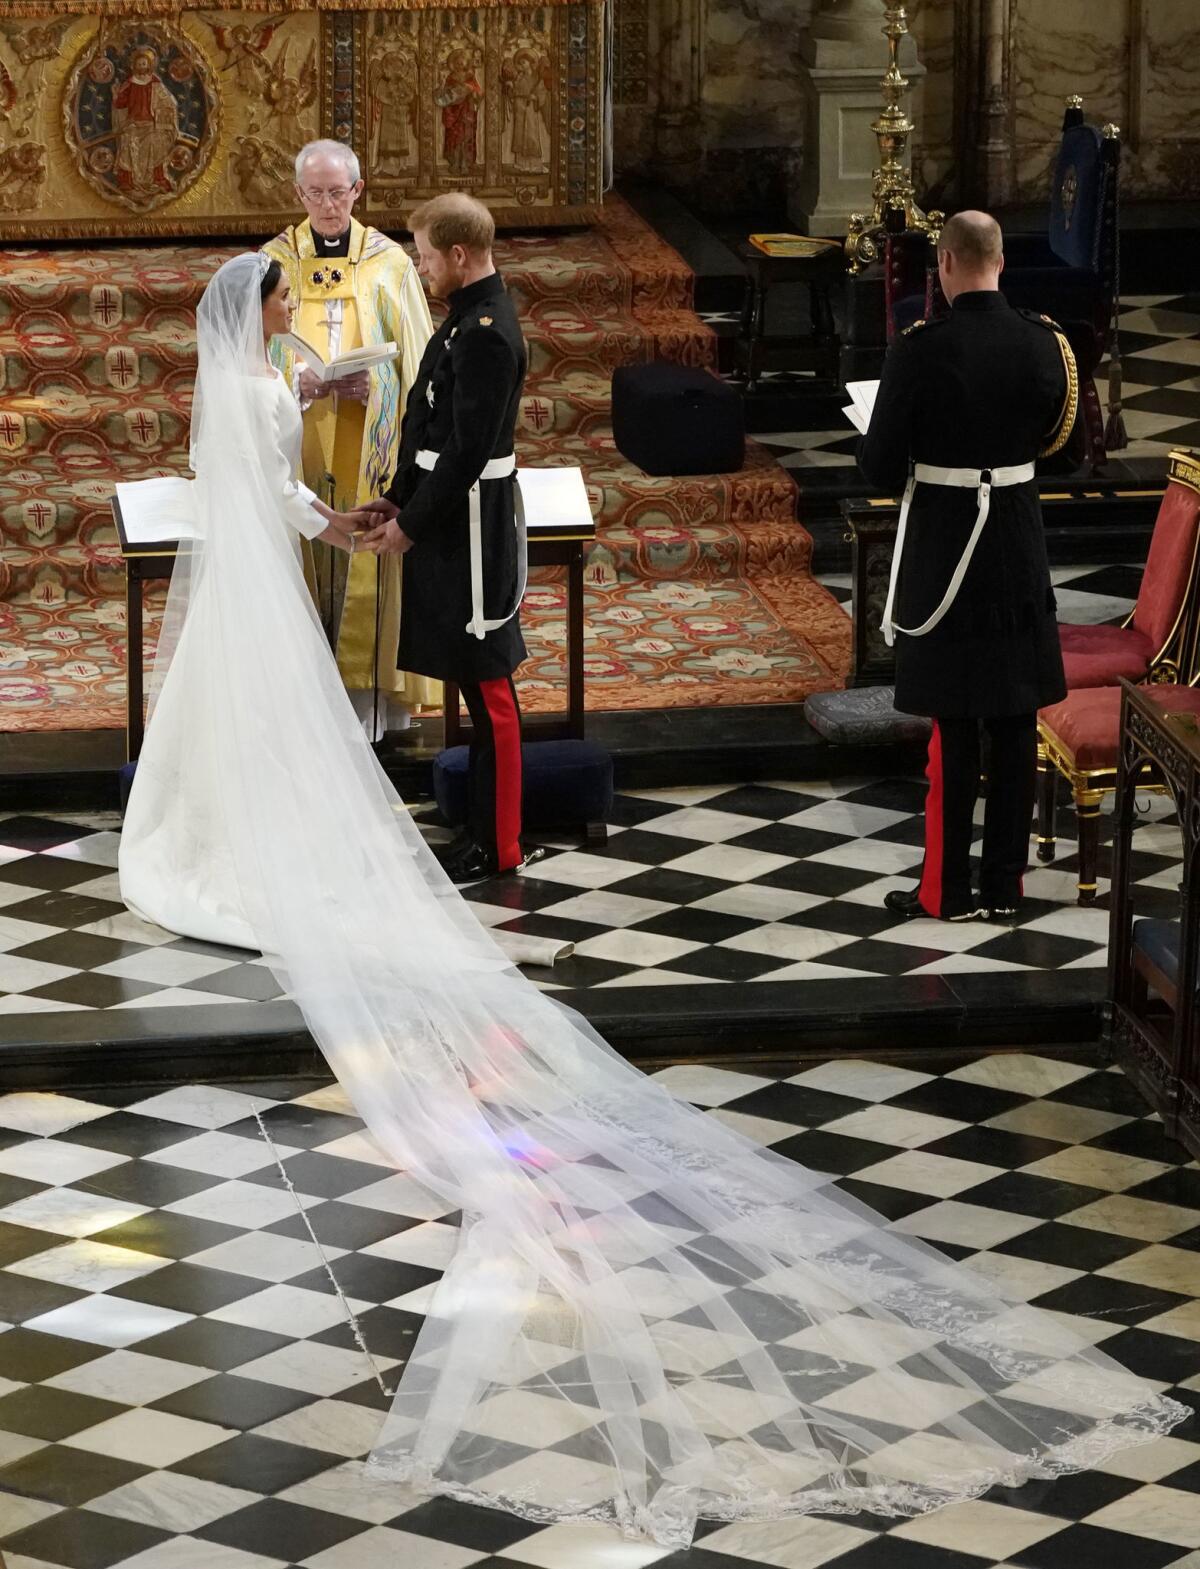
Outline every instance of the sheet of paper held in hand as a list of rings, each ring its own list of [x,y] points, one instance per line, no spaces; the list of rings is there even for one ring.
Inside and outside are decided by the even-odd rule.
[[[850,382],[846,384],[846,390],[853,401],[841,411],[860,433],[865,435],[869,426],[880,383],[878,380]]]
[[[196,538],[197,529],[191,481],[181,477],[161,477],[138,482],[117,484],[116,489],[127,541],[131,546]],[[529,535],[535,538],[540,530],[571,528],[585,534],[593,529],[593,518],[581,469],[577,467],[522,469],[517,473]]]
[[[279,335],[279,341],[294,351],[323,382],[340,379],[374,367],[397,357],[400,351],[395,342],[359,347],[326,361],[315,347],[294,332]]]

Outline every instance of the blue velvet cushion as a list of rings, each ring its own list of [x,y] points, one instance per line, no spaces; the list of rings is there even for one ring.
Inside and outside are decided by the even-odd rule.
[[[1053,179],[1049,241],[1056,255],[1070,267],[1094,271],[1098,265],[1101,207],[1107,173],[1103,157],[1101,133],[1094,127],[1079,124],[1064,132]]]
[[[611,755],[597,744],[579,738],[550,741],[526,743],[522,746],[523,790],[523,820],[526,827],[537,829],[578,826],[606,820],[613,801],[613,765]],[[455,827],[466,821],[468,746],[458,746],[441,751],[433,765],[434,795],[443,818]]]
[[[1180,955],[1180,925],[1179,921],[1151,918],[1140,918],[1133,923],[1133,945],[1143,953],[1173,983],[1177,983]]]

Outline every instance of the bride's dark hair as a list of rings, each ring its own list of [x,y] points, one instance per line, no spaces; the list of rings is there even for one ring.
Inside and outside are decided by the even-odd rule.
[[[278,284],[282,275],[282,267],[278,260],[272,259],[266,271],[262,276],[260,288],[260,299],[263,304],[272,295]]]

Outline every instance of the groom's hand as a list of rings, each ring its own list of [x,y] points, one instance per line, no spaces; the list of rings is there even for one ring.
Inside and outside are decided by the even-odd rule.
[[[361,503],[351,510],[359,519],[361,527],[376,528],[386,521],[398,517],[399,509],[397,505],[386,498],[380,498]]]
[[[402,555],[412,547],[413,542],[403,531],[394,518],[390,518],[365,534],[363,541],[366,548],[371,550],[377,555]]]

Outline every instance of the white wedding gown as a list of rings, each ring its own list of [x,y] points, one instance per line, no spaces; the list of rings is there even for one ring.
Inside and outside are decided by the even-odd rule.
[[[226,262],[199,307],[200,372],[193,432],[203,537],[174,580],[162,680],[133,790],[121,856],[122,888],[139,909],[177,930],[204,908],[264,950],[371,1132],[401,1173],[392,1179],[404,1213],[462,1213],[457,1249],[429,1304],[371,1463],[376,1474],[541,1521],[606,1520],[672,1548],[688,1544],[698,1519],[772,1518],[806,1513],[911,1515],[1007,1485],[1082,1469],[1167,1431],[1190,1414],[1095,1349],[1107,1326],[1013,1301],[984,1274],[953,1263],[840,1192],[832,1179],[789,1162],[671,1095],[614,1054],[584,1020],[521,978],[445,878],[378,767],[343,691],[304,584],[294,545],[304,498],[290,486],[280,394],[259,385],[262,353],[258,258]]]

